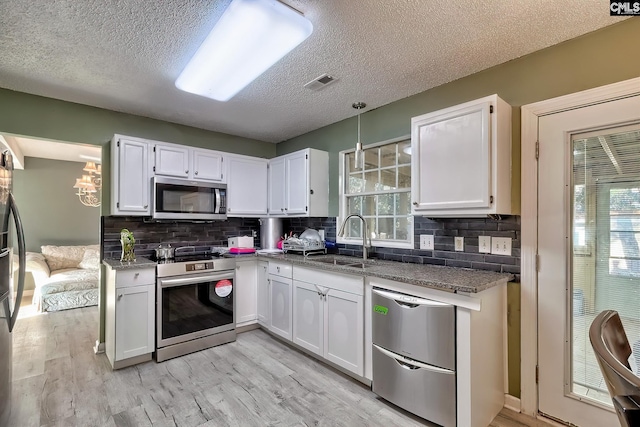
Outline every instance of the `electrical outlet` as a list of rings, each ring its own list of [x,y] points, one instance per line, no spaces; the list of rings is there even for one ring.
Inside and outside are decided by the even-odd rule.
[[[491,253],[491,237],[489,236],[479,236],[479,252],[482,253]]]
[[[433,250],[434,248],[434,236],[432,235],[420,235],[420,249],[427,250]]]
[[[491,254],[500,255],[505,255],[510,256],[511,254],[512,243],[511,238],[505,238],[493,237],[491,240]]]
[[[454,241],[455,243],[455,251],[464,251],[464,237],[455,237]]]

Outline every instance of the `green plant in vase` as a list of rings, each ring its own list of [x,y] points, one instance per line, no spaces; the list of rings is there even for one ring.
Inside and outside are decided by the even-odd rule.
[[[127,229],[122,229],[120,234],[121,234],[122,253],[121,258],[121,262],[131,262],[135,261],[134,247],[135,243],[135,239],[132,232]]]

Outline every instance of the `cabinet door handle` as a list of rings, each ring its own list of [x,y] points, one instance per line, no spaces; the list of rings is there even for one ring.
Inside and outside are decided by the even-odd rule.
[[[280,267],[278,266],[277,268],[276,266],[277,272],[280,272]]]
[[[120,300],[123,296],[123,294],[118,294],[117,299]]]
[[[147,209],[148,208],[148,204],[146,205],[144,205],[144,209]]]
[[[137,272],[134,274],[134,278],[138,279],[137,278],[139,277],[140,273],[138,272]]]
[[[189,170],[185,170],[185,174],[188,174]]]
[[[198,171],[193,172],[196,174],[194,175],[198,175]]]
[[[281,208],[281,211],[284,212],[284,208]]]
[[[284,208],[285,211],[289,210],[287,209],[289,208]]]
[[[415,202],[414,200],[413,204],[414,206],[418,206],[418,202]]]

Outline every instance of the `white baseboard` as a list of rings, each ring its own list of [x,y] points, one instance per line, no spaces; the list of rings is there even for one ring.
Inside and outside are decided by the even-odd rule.
[[[505,402],[504,407],[513,411],[520,413],[521,411],[521,404],[520,399],[514,396],[507,394],[505,394]]]

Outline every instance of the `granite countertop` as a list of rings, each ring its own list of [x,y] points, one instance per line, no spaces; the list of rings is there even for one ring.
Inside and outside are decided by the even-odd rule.
[[[470,269],[428,265],[372,259],[366,261],[365,267],[361,266],[363,260],[360,258],[336,255],[313,255],[306,257],[296,254],[258,254],[258,258],[290,262],[295,265],[299,265],[347,274],[374,277],[453,292],[477,293],[508,281],[514,278],[513,274]],[[358,264],[358,266],[339,265],[342,263]],[[339,264],[333,264],[333,259]]]
[[[144,257],[137,256],[135,261],[131,262],[123,262],[118,259],[104,259],[102,263],[108,266],[115,270],[137,269],[142,268],[147,268],[156,267],[157,263],[156,262]]]

